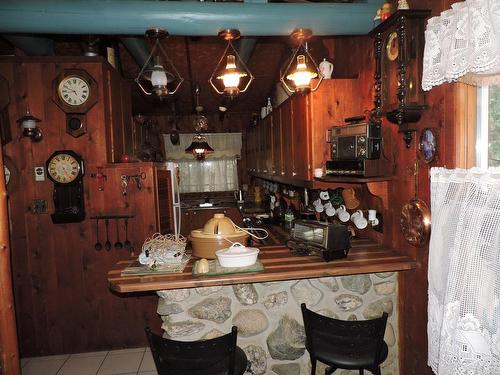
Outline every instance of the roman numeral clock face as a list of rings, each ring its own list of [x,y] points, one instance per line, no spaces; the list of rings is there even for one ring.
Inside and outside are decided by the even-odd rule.
[[[61,80],[58,87],[58,94],[61,100],[67,104],[71,106],[79,106],[85,103],[88,99],[90,95],[90,86],[85,80],[80,77],[76,76],[68,76]]]
[[[67,154],[62,153],[56,155],[50,159],[47,165],[48,172],[50,176],[53,180],[62,184],[67,184],[72,182],[78,177],[81,168],[80,163],[76,160],[74,156]]]

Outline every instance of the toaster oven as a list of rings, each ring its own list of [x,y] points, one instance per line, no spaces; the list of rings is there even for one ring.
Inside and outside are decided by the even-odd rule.
[[[292,231],[291,237],[287,244],[293,253],[300,255],[314,255],[319,256],[328,261],[335,259],[345,258],[350,250],[350,235],[346,226],[335,223],[329,223],[310,220],[297,220]]]

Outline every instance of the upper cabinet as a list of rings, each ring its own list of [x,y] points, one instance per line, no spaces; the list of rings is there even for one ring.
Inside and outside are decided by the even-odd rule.
[[[294,95],[284,102],[269,115],[255,126],[248,129],[247,138],[248,142],[247,153],[249,173],[275,179],[287,183],[297,183],[302,184],[313,179],[313,172],[315,168],[323,168],[326,162],[330,157],[330,145],[327,141],[327,130],[334,126],[342,125],[346,117],[361,115],[371,106],[371,97],[362,97],[358,79],[333,79],[323,81],[317,91],[304,96]]]

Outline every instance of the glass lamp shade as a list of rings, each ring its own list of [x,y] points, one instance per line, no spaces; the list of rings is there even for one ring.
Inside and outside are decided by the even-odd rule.
[[[297,65],[294,71],[287,75],[286,79],[293,81],[295,86],[295,91],[302,93],[309,91],[311,89],[310,84],[312,79],[317,77],[319,75],[308,67],[306,63],[306,59],[304,55],[297,55]]]
[[[228,55],[225,69],[221,73],[221,75],[217,76],[217,79],[222,80],[224,87],[224,94],[231,96],[236,95],[240,92],[239,85],[242,77],[248,76],[248,74],[237,69],[236,64],[236,60],[234,55]]]
[[[26,113],[20,118],[16,121],[20,126],[23,132],[23,137],[30,137],[33,141],[37,142],[41,140],[42,136],[41,129],[37,128],[36,123],[41,121],[41,120],[33,116],[30,112],[29,108],[27,108]]]
[[[198,160],[204,160],[207,154],[213,153],[215,149],[211,148],[205,138],[200,134],[196,134],[193,138],[191,145],[187,148],[185,150],[186,153],[192,153],[194,157]]]
[[[164,30],[160,29],[151,29],[146,32],[146,36],[156,37],[155,43],[148,58],[144,64],[135,80],[141,90],[147,95],[155,95],[161,98],[175,94],[178,90],[184,80],[180,75],[174,64],[169,58],[159,40],[165,37],[169,34]],[[150,68],[151,64],[154,67]]]

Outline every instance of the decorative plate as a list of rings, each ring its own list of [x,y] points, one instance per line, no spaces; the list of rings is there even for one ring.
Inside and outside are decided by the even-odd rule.
[[[422,156],[425,162],[428,163],[432,162],[435,158],[437,150],[437,139],[433,129],[429,128],[425,128],[422,132],[420,138],[419,149]]]
[[[398,36],[396,32],[392,32],[388,37],[387,39],[386,50],[387,56],[390,61],[394,61],[398,57],[399,51],[399,45]]]

